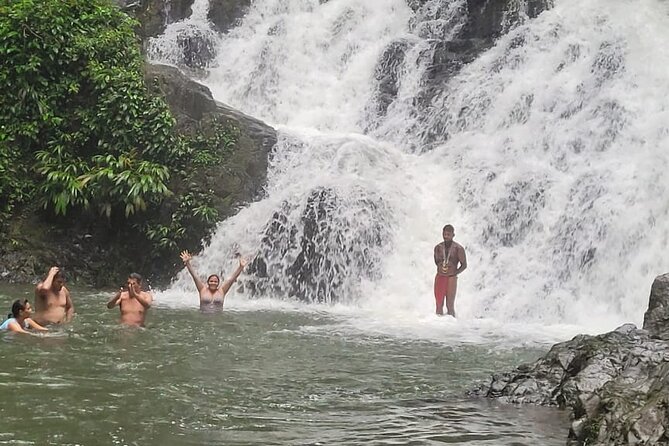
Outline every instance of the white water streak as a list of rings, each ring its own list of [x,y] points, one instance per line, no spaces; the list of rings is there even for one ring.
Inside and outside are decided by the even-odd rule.
[[[590,331],[604,330],[626,321],[641,322],[653,277],[669,270],[668,241],[669,188],[664,174],[669,166],[669,98],[669,52],[665,44],[669,22],[666,3],[653,0],[559,0],[552,9],[512,30],[488,51],[450,80],[428,110],[412,110],[412,98],[420,92],[423,64],[406,65],[398,98],[373,136],[381,142],[354,135],[370,121],[367,105],[374,93],[374,68],[385,47],[395,39],[421,42],[410,30],[411,12],[401,1],[256,1],[240,26],[222,38],[217,64],[206,81],[217,98],[279,126],[284,132],[309,142],[309,154],[286,145],[278,149],[268,185],[268,199],[253,204],[223,224],[198,261],[203,270],[234,267],[230,254],[239,246],[252,253],[272,212],[285,200],[296,200],[314,186],[333,185],[346,191],[359,182],[383,196],[393,209],[393,248],[384,247],[383,279],[364,284],[355,299],[364,313],[385,321],[389,331],[399,320],[421,325],[432,308],[432,247],[439,239],[441,226],[449,221],[456,226],[456,239],[468,249],[470,268],[461,276],[457,307],[465,321],[481,317],[507,322],[579,325]],[[428,128],[442,129],[445,141],[431,152],[414,156],[408,153]],[[352,140],[357,154],[348,153],[345,165],[336,161]],[[183,274],[175,284],[175,290],[192,286]]]

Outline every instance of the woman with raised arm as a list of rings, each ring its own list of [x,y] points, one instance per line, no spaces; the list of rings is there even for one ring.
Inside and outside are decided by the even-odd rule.
[[[29,333],[26,329],[33,329],[39,331],[48,331],[48,329],[37,323],[30,317],[32,313],[32,308],[28,300],[21,301],[17,299],[13,304],[11,310],[11,314],[8,315],[8,319],[0,325],[0,331],[9,331],[21,333]]]
[[[230,278],[221,283],[221,278],[215,274],[210,275],[207,279],[206,284],[202,282],[191,264],[192,256],[188,251],[183,251],[179,254],[183,262],[191,276],[199,292],[200,308],[203,309],[222,308],[224,303],[225,296],[233,284],[237,279],[247,264],[247,260],[241,257],[239,259],[239,264]]]

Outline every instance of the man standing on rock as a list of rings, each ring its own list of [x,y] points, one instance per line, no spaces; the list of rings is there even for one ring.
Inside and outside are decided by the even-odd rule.
[[[65,278],[64,273],[56,266],[50,267],[50,269],[44,281],[38,283],[35,290],[35,307],[36,313],[33,318],[37,323],[42,325],[49,324],[56,324],[70,322],[74,314],[74,309],[69,290],[65,286]]]
[[[142,276],[137,273],[131,273],[128,277],[125,287],[124,285],[107,304],[107,308],[111,309],[119,304],[122,324],[143,327],[145,322],[146,314],[153,301],[151,293],[142,290]]]
[[[444,298],[445,299],[447,308],[447,314],[455,317],[455,312],[454,305],[457,288],[457,275],[467,268],[467,262],[464,248],[453,240],[454,234],[454,227],[449,224],[443,226],[442,235],[444,241],[436,245],[434,249],[434,260],[437,267],[437,271],[434,283],[434,292],[436,304],[436,315],[443,315]]]

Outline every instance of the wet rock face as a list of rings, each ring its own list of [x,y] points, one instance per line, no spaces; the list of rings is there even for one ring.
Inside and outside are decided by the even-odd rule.
[[[405,54],[409,45],[407,41],[396,41],[386,48],[375,70],[375,79],[377,83],[377,95],[375,103],[376,113],[380,115],[385,115],[388,108],[398,94],[401,68],[404,61]]]
[[[202,74],[216,56],[216,44],[215,40],[211,34],[196,28],[189,28],[178,34],[176,42],[182,54],[181,61],[181,65],[187,67],[196,75]]]
[[[217,34],[225,33],[238,24],[245,14],[251,2],[250,0],[210,0],[207,15],[208,23],[184,23],[176,32],[177,34],[173,43],[178,49],[178,56],[172,54],[170,59],[179,59],[171,61],[181,68],[187,70],[192,77],[200,77],[204,75],[204,71],[216,57]],[[185,20],[192,16],[194,0],[116,0],[122,9],[139,20],[140,24],[137,32],[143,42],[143,46],[146,50],[150,45],[150,39],[159,36],[164,33],[167,25]]]
[[[381,217],[387,212],[383,200],[370,198],[343,198],[335,190],[324,188],[311,191],[304,204],[286,203],[276,212],[266,227],[259,254],[253,261],[249,269],[253,276],[246,282],[252,294],[270,294],[294,297],[307,302],[331,303],[343,300],[350,296],[361,279],[375,279],[379,277],[380,253],[378,247],[389,241],[390,234]]]
[[[135,16],[140,22],[140,27],[137,32],[143,40],[160,35],[168,24],[180,21],[190,16],[192,12],[192,6],[195,0],[116,0],[122,9],[131,15]]]
[[[669,444],[669,344],[665,339],[666,309],[669,305],[669,273],[657,278],[652,287],[649,307],[643,329],[637,329],[633,324],[626,324],[611,332],[597,336],[580,335],[569,341],[555,345],[545,356],[534,363],[520,366],[512,371],[493,375],[490,381],[470,391],[470,395],[501,399],[508,402],[553,405],[572,410],[573,420],[568,435],[567,445],[648,445]]]
[[[239,20],[243,17],[251,3],[251,0],[210,0],[210,5],[208,17],[217,32],[226,33],[237,24]]]
[[[649,331],[652,336],[669,341],[669,273],[656,277],[652,285],[650,297],[649,306],[644,316],[643,328]]]
[[[219,124],[236,127],[239,133],[233,154],[225,154],[224,166],[205,166],[194,180],[196,184],[187,185],[196,190],[213,190],[216,197],[214,205],[219,212],[219,216],[226,217],[234,214],[239,203],[252,201],[259,196],[266,181],[268,155],[276,142],[276,131],[261,121],[246,115],[214,100],[208,88],[190,79],[176,68],[162,65],[147,65],[146,72],[147,83],[168,101],[171,110],[177,120],[177,130],[182,134],[193,134],[197,132],[207,135],[211,133],[210,129]],[[185,185],[172,185],[177,190]],[[221,151],[227,150],[224,146]]]
[[[369,108],[378,112],[367,127],[371,129],[380,126],[389,107],[397,97],[398,87],[402,80],[398,74],[411,64],[426,66],[421,83],[421,90],[414,99],[413,106],[417,115],[421,117],[432,105],[432,101],[443,92],[447,82],[465,66],[473,61],[483,52],[491,47],[499,37],[526,19],[534,18],[553,5],[553,0],[530,0],[526,2],[520,2],[513,0],[468,0],[461,3],[450,0],[408,0],[408,4],[415,14],[410,24],[410,31],[422,40],[409,43],[403,40],[392,43],[385,51],[378,63],[376,76],[377,84],[377,92]],[[431,128],[420,132],[424,144],[449,137],[438,128]],[[407,54],[415,50],[416,45],[420,45],[417,58],[407,58]]]

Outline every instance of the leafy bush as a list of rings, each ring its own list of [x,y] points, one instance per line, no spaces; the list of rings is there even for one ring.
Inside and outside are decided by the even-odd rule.
[[[0,216],[4,220],[22,204],[38,202],[49,212],[63,218],[71,211],[105,216],[136,228],[136,221],[131,224],[128,219],[140,213],[147,213],[146,237],[161,246],[170,246],[188,230],[179,224],[184,218],[162,222],[151,212],[172,194],[168,186],[174,174],[188,177],[193,165],[200,161],[210,161],[211,153],[201,149],[207,138],[197,137],[187,140],[176,136],[174,119],[163,99],[150,95],[145,85],[142,70],[143,61],[134,29],[138,24],[108,0],[0,0],[0,172]],[[211,198],[206,193],[173,198],[183,213],[190,212],[203,225],[211,227],[215,215],[210,207]],[[234,134],[223,131],[213,143],[234,144]]]

